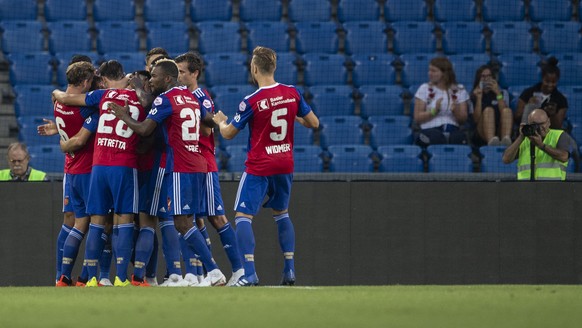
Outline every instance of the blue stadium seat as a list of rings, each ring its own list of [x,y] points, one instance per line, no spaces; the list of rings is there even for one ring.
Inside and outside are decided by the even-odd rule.
[[[300,123],[296,122],[295,121],[294,128],[294,144],[295,146],[300,145],[312,145],[313,143],[313,138],[314,130],[310,128],[303,127]]]
[[[436,51],[436,39],[433,33],[434,28],[434,24],[429,22],[396,22],[391,24],[391,28],[394,32],[393,38],[393,46],[394,52],[401,54],[406,53],[428,53]]]
[[[538,24],[541,34],[539,42],[540,51],[545,54],[550,53],[577,52],[582,51],[582,39],[580,33],[581,25],[577,22],[557,22],[545,21]]]
[[[340,22],[353,21],[368,21],[379,20],[380,16],[380,9],[378,1],[360,0],[340,0],[338,4],[337,15]]]
[[[482,15],[484,20],[488,22],[499,21],[520,21],[524,20],[525,14],[525,6],[523,0],[483,0],[482,5]]]
[[[571,137],[575,140],[577,144],[582,144],[582,115],[578,114],[571,115],[568,112],[569,116],[569,120],[572,126],[571,132],[570,133]]]
[[[505,146],[484,146],[478,149],[482,156],[481,162],[480,171],[484,173],[510,173],[517,174],[517,167],[516,163],[504,164],[502,160],[503,154],[506,148]]]
[[[433,8],[433,12],[436,20],[440,22],[451,21],[474,21],[476,16],[476,6],[474,2],[469,0],[462,1],[442,0],[435,0]]]
[[[429,63],[431,59],[438,56],[435,54],[432,53],[428,54],[407,54],[400,56],[400,58],[404,65],[402,70],[401,77],[402,82],[405,86],[409,86],[417,84],[421,84],[428,81],[428,71]]]
[[[239,13],[241,20],[246,22],[253,21],[280,21],[282,18],[282,6],[281,1],[277,0],[240,0],[240,6]]]
[[[53,103],[51,97],[51,92],[56,88],[51,85],[36,85],[26,84],[24,85],[18,85],[14,86],[14,90],[16,97],[14,107],[16,117],[29,116],[36,116],[43,115],[48,118],[52,118],[53,114]]]
[[[247,156],[247,145],[238,144],[236,145],[230,145],[226,147],[227,158],[226,170],[229,172],[244,172],[245,168],[245,163]],[[243,137],[238,135],[234,140]],[[244,131],[249,129],[245,129]]]
[[[372,126],[370,134],[370,143],[375,148],[386,145],[399,145],[412,144],[412,131],[410,127],[411,119],[409,116],[400,115],[392,116],[385,115],[387,116],[372,116],[367,119]]]
[[[347,69],[345,65],[345,56],[338,54],[309,53],[302,56],[306,64],[305,69],[305,73],[304,80],[305,84],[310,86],[314,85],[341,84],[346,84],[347,80]]]
[[[573,11],[572,10],[572,0],[529,0],[529,16],[531,20],[536,22],[547,21],[567,21],[571,20]]]
[[[294,172],[322,172],[323,168],[323,161],[321,157],[322,151],[319,146],[311,145],[299,145],[295,144],[293,149],[294,153]]]
[[[177,1],[155,0],[145,0],[144,5],[144,18],[146,22],[161,21],[166,21],[183,22],[185,17],[186,10],[185,1]]]
[[[512,85],[520,85],[533,84],[540,80],[540,69],[538,65],[540,60],[539,56],[535,54],[503,54],[498,57],[499,61],[502,65],[499,76],[499,81],[502,87],[506,88]]]
[[[321,21],[326,22],[331,20],[331,4],[329,0],[311,1],[313,0],[291,0],[288,6],[288,13],[289,17],[293,22],[308,21]]]
[[[38,0],[0,0],[0,21],[13,20],[36,20],[38,11]]]
[[[244,98],[252,93],[257,89],[247,83],[246,85],[219,85],[212,88],[212,92],[214,96],[215,109],[223,111],[227,116],[232,117],[236,112],[239,108],[239,105]]]
[[[560,86],[571,85],[582,85],[582,54],[577,52],[575,53],[564,53],[554,55],[559,60],[558,65],[561,73],[559,82]]]
[[[64,87],[67,83],[66,74],[66,70],[72,57],[81,53],[78,52],[64,52],[62,53],[56,53],[55,58],[57,62],[57,84]],[[91,52],[85,52],[81,54],[91,57],[92,62],[96,67],[100,63],[101,57],[97,53]]]
[[[477,53],[475,54],[464,54],[452,55],[448,56],[449,60],[452,62],[456,76],[457,83],[463,84],[469,91],[472,87],[476,71],[481,66],[489,63],[491,59],[490,56],[484,53]]]
[[[428,163],[428,172],[473,172],[473,164],[470,157],[471,151],[471,147],[466,145],[431,145],[427,147],[427,151],[431,156]]]
[[[379,169],[380,172],[424,172],[424,165],[420,156],[423,150],[419,146],[413,145],[388,145],[384,146],[378,147],[378,153],[380,154],[381,158]]]
[[[30,166],[38,170],[48,173],[62,173],[64,169],[65,158],[65,154],[61,151],[60,146],[57,141],[56,144],[45,145],[41,146],[32,145],[27,147],[30,155]]]
[[[115,60],[119,61],[122,65],[126,73],[129,73],[145,69],[145,54],[140,52],[114,52],[110,53],[103,54],[103,60]]]
[[[289,26],[283,22],[261,21],[263,22],[255,21],[245,24],[248,31],[248,49],[250,53],[257,46],[264,46],[273,49],[277,52],[290,52],[290,40],[288,32]]]
[[[355,65],[352,74],[352,78],[354,85],[359,86],[366,84],[396,84],[396,70],[393,64],[395,57],[389,54],[371,54],[369,55],[353,55],[352,59]]]
[[[354,21],[352,22],[347,22],[343,25],[346,32],[346,52],[350,54],[387,53],[388,47],[388,40],[385,31],[386,27],[384,23],[377,21]]]
[[[441,24],[444,33],[443,34],[442,45],[443,49],[446,54],[471,53],[480,53],[485,51],[485,38],[483,34],[483,25],[478,22],[446,22]]]
[[[40,145],[59,145],[59,135],[49,136],[51,137],[42,136],[37,133],[37,127],[45,123],[42,118],[51,118],[53,114],[52,111],[50,114],[39,116],[22,116],[17,118],[17,120],[19,131],[18,137],[20,141],[25,143],[29,146]]]
[[[247,60],[247,56],[240,53],[216,53],[212,54],[208,54],[204,56],[206,63],[204,74],[205,76],[205,83],[210,87],[218,85],[244,84],[248,84]]]
[[[189,35],[189,28],[183,21],[175,22],[168,21],[166,22],[156,21],[154,22],[146,22],[145,26],[148,32],[147,37],[147,48],[150,49],[156,47],[161,47],[165,49],[170,53],[176,53],[180,54],[189,51],[189,44],[190,40]]]
[[[43,50],[43,44],[44,38],[42,32],[43,29],[41,21],[2,21],[0,24],[0,30],[2,30],[2,37],[1,39],[2,49],[5,53],[28,52],[39,52]],[[26,39],[26,43],[22,41]]]
[[[326,116],[349,115],[354,115],[354,106],[353,91],[352,87],[345,85],[329,85],[325,86],[321,85],[319,86],[314,86],[309,89],[312,96],[311,103],[314,111],[318,117]]]
[[[298,81],[298,70],[296,64],[297,58],[294,53],[287,52],[277,52],[277,67],[275,73],[275,80],[280,83],[296,85]]]
[[[51,67],[52,56],[48,53],[44,52],[36,53],[19,53],[9,54],[7,57],[11,64],[10,67],[10,80],[13,85],[20,84],[50,84],[52,81],[52,65]]]
[[[44,13],[46,21],[52,21],[75,20],[85,20],[87,17],[87,7],[85,1],[56,0],[46,0],[44,4]]]
[[[360,144],[364,144],[364,134],[361,128],[362,120],[359,116],[325,116],[320,118],[321,131],[320,132],[320,144],[324,149],[331,145]]]
[[[402,96],[404,92],[403,88],[401,86],[393,85],[364,85],[359,88],[359,92],[362,98],[361,99],[360,108],[362,117],[385,115],[402,115],[404,110],[404,104]]]
[[[91,51],[91,36],[89,32],[90,26],[86,21],[58,21],[46,23],[50,31],[49,44],[49,50],[53,53],[59,52],[78,51],[86,52]]]
[[[339,45],[339,38],[337,34],[338,26],[335,22],[299,22],[295,24],[296,31],[295,42],[296,51],[302,54],[312,52],[333,54],[337,53]]]
[[[359,145],[340,145],[330,146],[328,150],[331,155],[330,166],[330,172],[374,172],[374,164],[371,157],[373,150],[368,145]]]
[[[492,52],[496,54],[516,52],[529,53],[533,52],[533,35],[530,33],[531,27],[530,23],[526,22],[494,22],[487,25],[492,32],[491,39],[491,46]]]
[[[507,90],[510,96],[510,108],[515,111],[516,110],[519,97],[523,91],[531,86],[532,85],[512,85],[507,88]]]
[[[239,33],[240,27],[239,23],[231,22],[208,21],[199,23],[196,26],[199,32],[198,46],[198,50],[202,53],[236,52],[241,51],[242,41]]]
[[[134,19],[135,15],[135,5],[134,0],[121,1],[117,0],[94,0],[93,7],[93,17],[96,22],[103,21],[130,21]]]
[[[230,21],[232,17],[232,8],[231,1],[219,1],[197,0],[192,0],[190,6],[190,15],[193,22],[208,21]]]
[[[139,51],[140,43],[139,36],[137,32],[138,27],[134,21],[105,21],[103,22],[97,22],[95,25],[99,32],[97,39],[97,49],[99,53],[120,52],[124,52]]]
[[[427,18],[427,7],[425,1],[413,2],[409,0],[391,0],[385,2],[384,13],[385,20],[390,22],[401,21],[425,21]]]

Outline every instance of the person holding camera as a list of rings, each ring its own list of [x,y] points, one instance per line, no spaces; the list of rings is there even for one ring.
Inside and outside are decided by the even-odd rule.
[[[546,112],[542,109],[535,109],[529,115],[527,119],[527,124],[521,123],[519,131],[519,135],[515,141],[506,149],[503,155],[503,163],[508,164],[518,158],[518,164],[517,180],[565,180],[566,176],[566,170],[570,154],[568,150],[570,145],[570,139],[565,131],[550,128],[550,120]]]

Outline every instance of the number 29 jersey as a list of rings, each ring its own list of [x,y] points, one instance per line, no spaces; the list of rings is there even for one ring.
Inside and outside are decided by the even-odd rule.
[[[247,173],[259,176],[267,176],[279,174],[288,174],[293,173],[294,166],[293,157],[294,127],[295,118],[307,115],[312,110],[297,89],[293,86],[276,83],[276,84],[260,88],[252,94],[247,96],[240,104],[238,110],[230,124],[240,130],[249,124],[249,147],[245,164]]]

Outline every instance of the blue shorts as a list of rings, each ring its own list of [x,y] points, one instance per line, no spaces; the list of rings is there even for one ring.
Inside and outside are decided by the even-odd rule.
[[[219,181],[218,172],[207,172],[206,176],[204,194],[205,192],[203,212],[197,214],[197,217],[212,216],[217,216],[225,214],[224,203],[222,198],[220,186]]]
[[[138,213],[138,191],[137,170],[133,168],[118,166],[94,166],[91,175],[89,191],[89,201],[87,205],[87,212],[93,215],[106,215],[112,207],[115,214],[123,214]]]
[[[286,174],[267,176],[257,176],[244,172],[240,181],[235,202],[235,211],[255,216],[258,213],[260,205],[265,197],[268,196],[267,200],[262,206],[266,208],[271,208],[279,211],[288,209],[292,182],[293,174]]]
[[[166,180],[168,180],[167,194],[169,213],[169,215],[193,215],[202,212],[204,204],[205,173],[175,173],[166,175]]]
[[[74,212],[73,207],[70,197],[71,199],[70,192],[71,189],[70,184],[70,176],[69,174],[65,174],[63,180],[63,213],[70,212]]]
[[[157,168],[159,169],[145,172],[140,172],[138,179],[144,179],[140,182],[139,199],[139,211],[154,216],[159,216],[158,213],[161,209],[164,213],[166,210],[166,193],[163,184],[163,180],[165,173],[165,168]]]
[[[66,174],[66,180],[68,181],[69,191],[69,202],[72,206],[73,211],[75,215],[75,218],[82,218],[90,216],[87,210],[87,202],[89,195],[89,189],[91,176],[90,172],[86,174]]]

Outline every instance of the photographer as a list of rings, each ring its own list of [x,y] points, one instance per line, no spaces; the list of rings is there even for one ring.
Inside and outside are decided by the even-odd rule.
[[[527,120],[528,124],[521,124],[519,137],[505,150],[503,157],[503,163],[508,164],[518,159],[518,167],[517,180],[565,180],[566,174],[566,169],[570,155],[568,151],[570,142],[568,136],[564,131],[555,129],[550,129],[550,119],[545,111],[541,109],[535,109],[529,115]],[[534,171],[532,175],[532,167]]]

